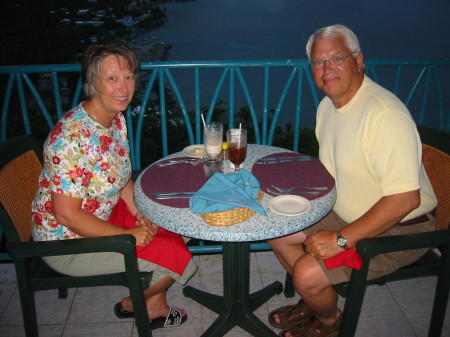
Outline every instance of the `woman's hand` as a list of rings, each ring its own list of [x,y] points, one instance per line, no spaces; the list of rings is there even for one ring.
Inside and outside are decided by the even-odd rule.
[[[306,253],[311,255],[318,259],[325,259],[334,256],[343,251],[343,249],[337,245],[336,232],[332,231],[322,230],[314,232],[307,237],[304,242],[304,248]]]
[[[145,216],[138,212],[136,215],[137,221],[136,220],[136,225],[139,226],[147,225],[151,227],[155,232],[156,235],[156,233],[159,227],[160,226],[158,226],[146,218]]]
[[[135,228],[130,229],[130,233],[136,237],[136,246],[145,246],[151,242],[158,231],[159,227],[153,223],[140,213],[137,213],[136,216],[137,219]]]
[[[136,227],[127,229],[127,233],[133,235],[136,239],[136,246],[141,246],[143,247],[149,244],[153,239],[156,234],[157,230],[155,231],[151,226],[147,225],[141,225]]]

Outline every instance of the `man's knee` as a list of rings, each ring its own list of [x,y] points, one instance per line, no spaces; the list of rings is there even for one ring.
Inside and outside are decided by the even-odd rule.
[[[306,255],[299,259],[294,266],[293,273],[293,282],[296,289],[299,294],[305,294],[314,295],[320,293],[322,290],[330,285],[330,283],[328,279],[322,270],[316,259],[308,255]]]

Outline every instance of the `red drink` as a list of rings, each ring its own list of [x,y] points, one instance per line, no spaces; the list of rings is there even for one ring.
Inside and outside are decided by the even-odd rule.
[[[232,146],[237,144],[228,144],[228,156],[229,160],[238,168],[245,161],[247,152],[247,146],[238,148]]]

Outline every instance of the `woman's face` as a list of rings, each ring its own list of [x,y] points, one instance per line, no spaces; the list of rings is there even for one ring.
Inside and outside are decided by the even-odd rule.
[[[128,69],[125,59],[121,56],[109,55],[104,59],[100,76],[97,79],[95,83],[96,92],[92,99],[96,103],[94,108],[100,109],[104,112],[117,114],[119,112],[126,110],[131,101],[134,94],[136,82],[135,78],[135,74]]]

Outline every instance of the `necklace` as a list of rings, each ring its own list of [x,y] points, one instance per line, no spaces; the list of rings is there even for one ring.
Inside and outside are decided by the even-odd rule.
[[[106,126],[97,119],[96,116],[97,113],[94,105],[92,101],[89,101],[90,105],[91,106],[93,111],[90,113],[88,113],[89,116],[103,127],[105,128],[109,128],[111,127],[111,123],[110,122],[109,126]]]
[[[92,108],[93,112],[91,114],[94,120],[97,122],[101,124],[97,119],[95,115],[96,113],[95,107],[92,101],[90,101],[90,105]]]

